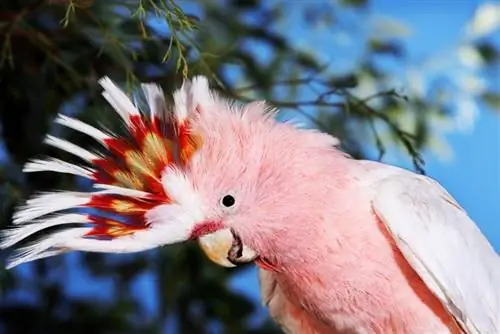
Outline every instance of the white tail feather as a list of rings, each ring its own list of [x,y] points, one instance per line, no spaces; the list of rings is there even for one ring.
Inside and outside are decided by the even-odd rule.
[[[21,224],[44,215],[68,209],[82,206],[88,203],[91,197],[95,193],[71,192],[65,192],[45,193],[34,197],[28,200],[25,205],[18,210],[14,215],[13,224]]]
[[[150,116],[152,120],[155,117],[163,117],[162,113],[166,110],[166,104],[164,95],[163,91],[159,85],[155,84],[142,84],[141,86],[145,96],[148,105],[150,110]]]
[[[126,124],[130,124],[130,116],[135,115],[139,115],[139,111],[129,98],[121,89],[116,86],[112,80],[108,77],[104,77],[99,80],[99,84],[103,87],[104,91],[102,95],[125,122]]]
[[[47,135],[45,142],[47,144],[65,151],[83,159],[89,162],[98,159],[98,156],[68,141],[55,137],[51,135]]]
[[[102,131],[88,124],[76,119],[67,116],[62,114],[60,114],[54,121],[59,124],[72,129],[79,132],[86,134],[95,139],[99,142],[103,144],[106,139],[110,138],[110,136]]]
[[[31,224],[18,225],[13,228],[6,229],[0,232],[0,238],[2,241],[0,244],[0,249],[4,249],[10,247],[33,234],[47,228],[59,225],[78,223],[88,223],[90,222],[87,215],[79,214],[62,214],[43,220],[35,221]]]
[[[45,160],[40,159],[36,159],[29,162],[23,167],[23,172],[34,172],[49,171],[76,175],[84,177],[91,179],[94,172],[94,170],[89,168],[75,165],[59,159],[53,158],[49,158]]]

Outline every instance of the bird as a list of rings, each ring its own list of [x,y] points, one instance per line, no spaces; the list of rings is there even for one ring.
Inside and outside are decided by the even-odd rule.
[[[55,123],[88,136],[97,142],[94,148],[81,147],[49,133],[44,143],[76,156],[81,161],[77,164],[50,157],[30,160],[24,167],[23,172],[54,172],[74,175],[90,180],[94,186],[88,191],[59,190],[34,194],[15,210],[11,226],[0,234],[0,249],[16,248],[7,265],[8,269],[32,261],[73,251],[112,253],[132,253],[195,240],[208,258],[223,268],[251,264],[257,265],[262,301],[270,315],[285,333],[315,334],[358,333],[438,334],[443,333],[500,334],[500,263],[498,255],[481,231],[455,199],[434,178],[376,161],[355,159],[342,150],[340,140],[333,135],[275,118],[278,110],[264,101],[241,102],[230,99],[211,87],[206,76],[197,76],[185,80],[168,101],[161,87],[154,83],[143,83],[137,94],[127,94],[107,76],[99,79],[103,95],[123,125],[124,134],[100,128],[63,114],[56,115]],[[22,248],[18,244],[34,234],[58,226]],[[137,102],[141,96],[146,103]]]

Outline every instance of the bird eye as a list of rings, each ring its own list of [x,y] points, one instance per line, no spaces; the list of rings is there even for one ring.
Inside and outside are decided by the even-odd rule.
[[[235,199],[234,197],[230,195],[227,195],[222,198],[221,202],[223,206],[228,208],[233,206],[235,203]]]

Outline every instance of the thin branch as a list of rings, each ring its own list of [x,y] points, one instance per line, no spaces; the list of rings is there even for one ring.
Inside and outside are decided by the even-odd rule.
[[[314,81],[314,77],[310,76],[312,77],[304,78],[280,80],[279,80],[272,83],[273,86],[292,85],[307,84],[312,83],[310,82]],[[242,93],[246,91],[251,91],[260,88],[260,84],[254,84],[246,86],[232,89],[235,92]]]
[[[309,106],[312,107],[322,107],[341,108],[348,111],[353,110],[360,112],[368,117],[369,126],[374,136],[375,143],[379,152],[379,161],[385,156],[386,150],[375,126],[374,119],[378,119],[385,123],[403,145],[412,158],[413,164],[418,173],[425,174],[423,167],[424,161],[413,143],[415,139],[414,135],[401,129],[389,116],[374,109],[368,105],[368,102],[376,98],[387,97],[394,97],[401,98],[406,101],[408,100],[406,96],[402,96],[393,89],[379,92],[363,99],[359,98],[355,96],[347,90],[334,87],[332,89],[332,83],[321,79],[316,76],[302,78],[281,80],[272,83],[272,86],[295,85],[303,86],[313,88],[312,84],[318,84],[325,88],[323,92],[313,89],[318,96],[315,100],[293,101],[267,100],[268,102],[278,107],[297,109],[302,114],[306,116],[318,126],[324,127],[320,123],[312,119],[313,117],[304,112],[301,108]],[[256,84],[233,89],[232,94],[241,100],[246,101],[252,100],[239,95],[243,92],[250,91],[259,87]],[[330,102],[326,99],[332,95],[344,96],[347,101],[339,102]]]
[[[39,0],[32,2],[23,8],[19,13],[15,14],[9,24],[3,27],[0,31],[4,37],[0,58],[0,70],[4,65],[6,61],[7,61],[11,67],[14,67],[14,63],[12,51],[11,40],[11,36],[14,31],[20,22],[35,11],[41,6],[45,4],[45,0]]]
[[[396,135],[405,148],[412,158],[412,161],[416,171],[422,174],[425,174],[425,171],[423,167],[425,163],[420,153],[414,146],[413,142],[412,142],[415,138],[415,136],[408,132],[401,129],[396,123],[392,121],[388,115],[379,112],[369,106],[360,99],[355,96],[349,92],[345,91],[346,96],[350,99],[357,101],[356,106],[362,107],[368,115],[379,119],[383,121]]]
[[[322,101],[318,99],[317,100],[295,101],[283,101],[270,99],[271,100],[266,100],[271,104],[273,104],[279,107],[288,108],[295,108],[311,106],[318,107],[322,107],[341,108],[344,106],[344,102],[332,102]],[[251,99],[244,99],[248,101]]]
[[[386,150],[376,128],[374,120],[372,118],[369,120],[369,124],[370,128],[371,129],[374,136],[377,149],[378,149],[379,155],[377,160],[380,161],[382,160],[386,152]]]

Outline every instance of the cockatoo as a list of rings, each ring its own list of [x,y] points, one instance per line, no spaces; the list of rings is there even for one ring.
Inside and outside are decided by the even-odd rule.
[[[30,261],[71,251],[122,253],[142,251],[195,239],[210,259],[221,266],[230,267],[252,262],[259,267],[262,298],[271,315],[286,333],[395,333],[436,334],[443,333],[500,334],[500,262],[497,254],[475,224],[450,194],[431,178],[377,162],[355,160],[340,150],[338,140],[330,135],[274,120],[275,110],[259,101],[241,105],[223,98],[210,88],[206,77],[195,77],[173,92],[173,104],[169,106],[159,85],[143,84],[141,89],[148,105],[142,108],[107,77],[100,80],[104,96],[125,124],[126,134],[122,135],[98,128],[61,114],[55,121],[61,125],[83,133],[95,139],[97,147],[88,150],[49,134],[46,143],[77,156],[83,163],[78,165],[52,158],[31,160],[24,168],[25,172],[55,172],[72,174],[92,180],[95,188],[92,192],[60,191],[36,194],[14,213],[13,226],[3,232],[1,248],[11,247],[32,234],[54,226],[67,227],[45,235],[16,252],[8,264],[9,268]]]

